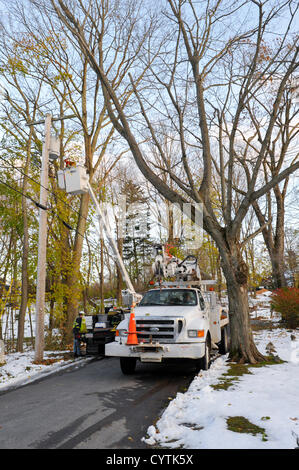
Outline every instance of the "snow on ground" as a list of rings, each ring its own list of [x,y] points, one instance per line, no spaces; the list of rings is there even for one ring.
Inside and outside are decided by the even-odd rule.
[[[214,360],[209,371],[201,371],[194,379],[186,393],[179,393],[166,409],[156,424],[149,427],[144,442],[151,446],[156,446],[164,448],[209,449],[290,449],[299,446],[299,329],[292,331],[277,327],[272,329],[260,329],[254,332],[255,341],[259,350],[267,356],[266,347],[271,341],[277,351],[273,353],[286,362],[269,366],[247,368],[249,373],[234,378],[232,385],[226,389],[212,388],[233,376],[221,376],[231,368],[226,355]],[[257,434],[241,433],[242,427],[235,423],[234,430],[228,430],[227,419],[233,417],[244,417],[251,423],[259,427]],[[271,315],[268,295],[252,301],[258,305],[258,316],[272,320],[275,327],[277,319],[276,315]]]
[[[234,449],[241,448],[259,449],[280,448],[293,448],[299,445],[299,329],[291,331],[278,327],[279,316],[269,310],[269,293],[261,293],[256,299],[250,298],[251,316],[252,320],[258,318],[261,322],[265,321],[265,329],[257,329],[254,333],[255,341],[260,351],[264,354],[269,341],[273,344],[279,357],[287,362],[259,368],[249,368],[250,373],[238,377],[227,390],[212,388],[226,378],[221,375],[228,372],[230,366],[225,355],[215,360],[208,371],[201,371],[194,379],[186,393],[180,393],[170,403],[156,424],[149,427],[143,440],[150,446],[156,446],[164,448],[184,448],[188,449],[213,448],[217,449],[224,448]],[[59,352],[49,351],[44,353],[45,364],[34,364],[34,351],[9,354],[5,356],[6,363],[0,367],[0,393],[9,388],[29,383],[41,377],[68,367],[73,363],[89,360],[84,358],[72,360],[68,351]],[[228,430],[226,420],[230,417],[243,417],[264,430],[255,435]],[[269,329],[269,320],[274,327]]]
[[[260,294],[257,290],[256,298],[250,297],[249,298],[250,315],[252,319],[258,318],[261,319],[273,321],[274,323],[280,321],[280,315],[275,312],[271,311],[269,307],[272,292],[264,290],[260,292]]]
[[[9,353],[5,354],[5,363],[1,365],[1,353],[0,356],[0,393],[14,387],[30,383],[39,378],[71,366],[72,363],[88,359],[82,358],[74,360],[70,351],[44,351],[44,359],[43,364],[34,364],[34,360],[35,352],[29,349],[28,345],[24,345],[24,353]],[[33,313],[30,326],[29,317],[26,317],[24,332],[24,336],[30,338],[31,336],[31,330],[35,332],[35,316]],[[11,319],[4,314],[2,320],[4,332],[8,324],[8,338],[12,339],[12,328],[9,323]],[[17,338],[17,322],[13,321],[14,333],[14,337]],[[45,315],[45,324],[49,324],[49,316],[47,312]],[[52,333],[54,336],[59,334],[58,330],[54,329]],[[1,344],[0,349],[1,352]]]
[[[18,353],[12,353],[5,355],[5,359],[6,363],[1,365],[0,370],[0,392],[4,391],[10,388],[22,385],[27,384],[41,377],[70,366],[74,361],[70,356],[69,351],[61,351],[57,352],[51,351],[46,351],[44,354],[44,364],[34,364],[34,351],[28,351],[30,352]],[[81,359],[77,359],[75,362],[83,361]]]

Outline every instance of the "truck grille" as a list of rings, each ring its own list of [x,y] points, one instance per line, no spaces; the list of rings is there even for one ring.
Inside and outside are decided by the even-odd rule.
[[[153,318],[139,319],[141,318],[136,319],[136,328],[138,335],[138,341],[150,342],[154,342],[158,341],[162,343],[171,343],[175,342],[177,336],[181,329],[183,325],[183,319],[171,318],[151,317]]]

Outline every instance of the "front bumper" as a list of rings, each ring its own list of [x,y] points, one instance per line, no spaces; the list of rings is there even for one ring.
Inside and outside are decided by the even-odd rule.
[[[205,353],[205,343],[201,342],[189,344],[185,343],[164,344],[156,343],[151,343],[139,344],[135,346],[129,346],[115,341],[105,345],[105,356],[124,357],[134,357],[138,359],[142,362],[162,362],[167,359],[198,359],[203,357]]]

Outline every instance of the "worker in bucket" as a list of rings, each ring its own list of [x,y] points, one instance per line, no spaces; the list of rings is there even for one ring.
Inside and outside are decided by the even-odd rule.
[[[81,350],[80,348],[81,342],[84,338],[85,334],[87,330],[86,326],[86,322],[83,311],[80,311],[78,316],[75,320],[73,324],[74,345],[73,351],[74,353],[74,357],[78,357],[81,356]]]

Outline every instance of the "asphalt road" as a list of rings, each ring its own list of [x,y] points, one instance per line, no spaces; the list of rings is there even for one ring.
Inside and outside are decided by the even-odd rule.
[[[170,398],[174,398],[178,391],[182,391],[188,386],[194,375],[194,370],[188,363],[171,365],[157,364],[137,364],[136,373],[131,376],[125,376],[121,373],[118,358],[103,358],[87,363],[81,367],[55,374],[21,388],[0,395],[0,449],[142,449],[148,447],[141,440],[150,425],[154,423],[168,403]]]

